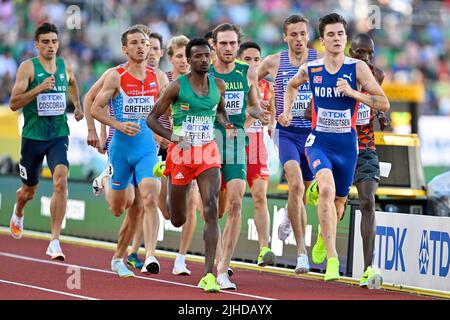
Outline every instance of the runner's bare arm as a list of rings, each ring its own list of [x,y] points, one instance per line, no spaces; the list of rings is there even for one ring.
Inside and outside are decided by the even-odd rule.
[[[155,72],[157,78],[159,89],[158,97],[162,96],[162,95],[169,84],[169,81],[167,76],[164,72],[159,69],[156,69]]]
[[[91,108],[96,96],[97,96],[101,89],[104,83],[106,77],[114,68],[109,68],[111,69],[106,70],[102,75],[94,84],[89,90],[86,94],[83,100],[83,104],[85,113],[86,120],[88,132],[87,140],[87,144],[94,147],[98,149],[100,148],[100,144],[95,125],[95,122],[91,115]],[[104,132],[105,139],[106,137],[106,127],[102,122],[101,127],[101,136]],[[108,110],[104,109],[105,113]]]
[[[290,115],[291,113],[293,104],[298,93],[298,88],[309,80],[308,77],[307,64],[303,64],[299,69],[296,75],[288,82],[286,90],[284,96],[284,113]]]
[[[264,59],[263,60],[258,68],[257,73],[258,71],[258,81],[265,78],[267,75],[271,75],[274,79],[276,77],[276,73],[278,68],[279,58],[279,54],[273,54],[275,55],[270,55],[268,56]]]
[[[274,90],[273,83],[269,83],[270,89],[270,97],[268,111],[272,112],[271,113],[271,115],[268,129],[272,131],[275,127],[276,123],[276,119],[275,100],[275,95]]]
[[[79,121],[83,119],[84,115],[80,100],[80,94],[78,84],[73,72],[73,70],[71,64],[66,62],[65,64],[66,66],[66,70],[68,77],[68,95],[74,106],[74,115],[76,120]]]
[[[222,79],[215,78],[214,79],[219,90],[221,96],[220,101],[217,107],[216,115],[216,119],[218,123],[219,123],[225,128],[232,128],[233,126],[229,119],[225,109],[225,101],[224,99],[226,87],[225,89],[225,83]]]
[[[30,91],[26,91],[29,85],[33,79],[34,69],[33,64],[31,60],[26,61],[21,63],[18,69],[16,76],[16,80],[12,90],[10,102],[10,108],[12,111],[16,111],[20,109],[32,101],[37,95],[43,91],[49,90],[54,87],[54,77],[49,77],[42,83],[31,90]]]
[[[363,90],[369,94],[365,94],[359,91],[352,89],[348,83],[345,79],[338,79],[337,86],[339,91],[344,94],[357,100],[374,109],[382,111],[388,111],[390,107],[389,101],[388,100],[379,84],[378,84],[369,68],[365,62],[359,61],[356,67],[357,79]]]
[[[248,69],[247,77],[249,88],[247,111],[251,117],[262,120],[263,125],[268,125],[270,118],[270,112],[261,108],[260,106],[258,84],[258,78],[256,70],[253,67]]]
[[[179,80],[177,80],[170,83],[167,87],[162,96],[157,100],[155,105],[152,110],[148,116],[147,121],[147,125],[153,132],[162,137],[168,140],[173,141],[178,141],[179,137],[173,134],[171,130],[164,128],[158,119],[162,116],[176,99],[178,96],[180,88]]]

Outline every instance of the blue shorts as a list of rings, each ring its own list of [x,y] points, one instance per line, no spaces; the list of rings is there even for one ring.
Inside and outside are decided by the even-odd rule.
[[[306,147],[306,155],[307,155],[310,168],[314,175],[322,169],[327,168],[332,171],[336,190],[336,196],[340,197],[344,197],[348,196],[353,179],[358,155],[356,147],[352,148],[344,148],[340,150],[329,150],[321,145],[314,144],[310,147]]]
[[[22,137],[21,154],[21,159],[19,165],[19,172],[22,182],[29,187],[37,185],[39,181],[39,177],[44,157],[46,157],[48,166],[53,175],[54,170],[57,165],[64,165],[69,169],[69,163],[67,158],[67,154],[69,142],[68,136],[64,136],[46,141],[30,139]]]
[[[158,161],[157,152],[157,148],[151,148],[137,145],[131,145],[118,140],[115,135],[109,147],[109,160],[112,167],[112,176],[110,180],[111,188],[115,190],[124,190],[133,181],[134,186],[137,187],[143,179],[148,178],[159,180],[161,178],[156,178],[153,173],[153,167]]]
[[[309,133],[297,133],[281,129],[278,130],[279,134],[279,138],[275,141],[279,150],[279,155],[280,161],[283,167],[286,162],[291,160],[295,160],[299,163],[304,181],[312,181],[314,177],[308,165],[308,162],[305,153],[305,143]]]

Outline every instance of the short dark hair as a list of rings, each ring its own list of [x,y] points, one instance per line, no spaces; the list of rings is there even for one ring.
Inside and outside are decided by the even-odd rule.
[[[217,43],[217,36],[219,32],[232,31],[233,31],[237,34],[238,38],[238,43],[240,44],[243,33],[242,33],[240,28],[239,25],[227,23],[225,23],[216,27],[213,31],[213,39],[214,43]]]
[[[285,19],[283,23],[283,33],[286,34],[287,28],[288,25],[302,22],[306,23],[307,26],[309,23],[308,19],[301,15],[294,14]]]
[[[242,55],[245,50],[252,48],[258,50],[261,54],[261,48],[256,42],[248,41],[241,44],[238,50],[237,55],[239,57]]]
[[[209,30],[211,31],[207,31],[204,35],[203,38],[206,40],[212,39],[213,37],[213,30]]]
[[[160,48],[163,49],[163,37],[160,33],[154,32],[152,32],[149,37],[152,38],[156,39],[158,40],[160,44]]]
[[[357,33],[352,39],[352,45],[353,45],[359,42],[369,43],[373,43],[373,38],[372,40],[371,36],[366,33]]]
[[[122,34],[121,39],[122,46],[126,46],[127,44],[127,39],[128,35],[134,34],[136,33],[140,33],[147,37],[147,36],[140,28],[136,27],[132,27],[128,29]]]
[[[38,27],[35,32],[35,41],[38,41],[39,36],[42,34],[52,33],[56,33],[58,36],[58,30],[55,24],[45,22]]]
[[[331,13],[320,18],[319,23],[319,31],[320,37],[324,38],[324,32],[326,25],[339,23],[343,24],[345,30],[347,23],[345,19],[340,15],[336,13]]]
[[[193,39],[192,39],[187,43],[185,51],[187,59],[188,57],[189,59],[191,55],[191,51],[192,47],[197,46],[206,46],[209,48],[210,48],[209,44],[207,40],[203,38],[195,38]]]

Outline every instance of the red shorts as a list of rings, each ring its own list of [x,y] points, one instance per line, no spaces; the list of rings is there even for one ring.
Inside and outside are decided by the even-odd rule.
[[[167,150],[166,164],[164,174],[166,176],[171,176],[171,181],[173,185],[187,185],[194,179],[203,172],[211,168],[221,168],[221,159],[218,147],[215,141],[213,141],[205,145],[192,147],[186,151],[179,148],[173,143],[170,144]]]
[[[264,142],[264,135],[262,131],[260,132],[248,132],[247,135],[249,139],[249,143],[246,148],[247,158],[247,181],[251,189],[254,180],[260,178],[268,182],[269,176],[269,172],[267,164],[268,160],[267,148]]]

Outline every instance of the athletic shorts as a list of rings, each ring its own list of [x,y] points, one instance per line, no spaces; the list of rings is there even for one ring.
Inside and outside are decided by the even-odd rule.
[[[309,134],[305,133],[298,133],[280,129],[278,130],[279,134],[278,139],[275,139],[279,151],[279,155],[280,161],[283,167],[285,163],[291,160],[297,161],[301,169],[304,182],[305,181],[311,181],[315,178],[309,167],[305,152],[305,145],[307,138]]]
[[[264,142],[264,134],[261,130],[261,132],[255,132],[247,133],[249,143],[246,148],[247,162],[247,181],[251,189],[254,180],[259,178],[268,181],[269,177],[269,172],[267,164],[268,160],[267,148]]]
[[[21,154],[21,159],[19,165],[19,171],[22,182],[29,187],[37,185],[39,181],[39,177],[44,157],[46,157],[49,168],[53,174],[54,170],[57,165],[64,165],[69,169],[69,163],[67,157],[67,155],[69,140],[67,136],[63,136],[50,140],[46,141],[30,139],[22,137]]]
[[[213,141],[205,145],[193,147],[187,150],[182,150],[173,143],[169,145],[167,152],[166,164],[164,174],[166,176],[170,176],[173,185],[186,185],[188,184],[203,172],[211,168],[221,168],[221,157],[216,142]]]
[[[222,169],[221,167],[222,177],[221,190],[224,191],[228,182],[234,179],[238,179],[246,181],[247,177],[247,166],[246,147],[248,140],[244,130],[242,129],[238,129],[238,136],[233,138],[220,139],[216,134],[216,139],[222,159]]]
[[[144,178],[149,178],[160,180],[153,175],[153,167],[158,161],[156,150],[143,153],[135,153],[129,150],[122,149],[130,146],[121,146],[117,148],[109,147],[109,160],[112,167],[112,175],[110,180],[111,188],[115,190],[122,190],[128,187],[129,183],[133,181],[133,184],[136,188]]]
[[[354,182],[355,184],[366,180],[370,180],[374,181],[378,183],[380,180],[380,171],[378,158],[376,150],[366,148],[359,151],[355,173],[354,178]]]
[[[345,153],[340,150],[327,150],[325,147],[315,144],[310,147],[305,148],[309,163],[310,169],[315,176],[321,169],[327,168],[332,171],[334,179],[336,191],[336,196],[341,197],[347,197],[352,184],[357,158],[357,151],[356,147],[346,149]]]

